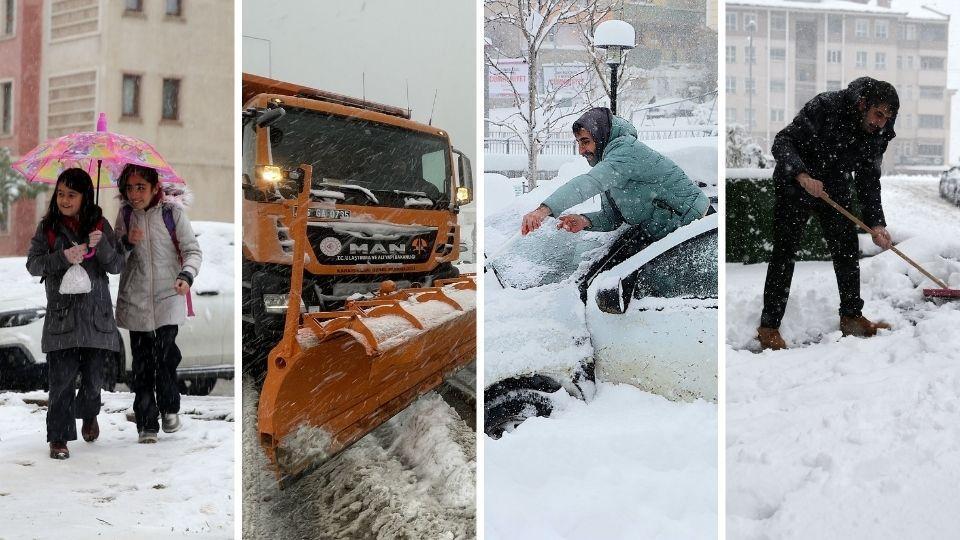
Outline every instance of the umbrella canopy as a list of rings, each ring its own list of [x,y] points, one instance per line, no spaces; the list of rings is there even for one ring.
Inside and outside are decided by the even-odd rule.
[[[96,180],[96,188],[100,187],[101,174],[105,173],[110,182],[109,186],[115,186],[124,167],[129,163],[153,168],[158,171],[160,181],[166,183],[185,183],[152,145],[137,138],[107,131],[105,114],[101,112],[97,125],[97,131],[72,133],[46,142],[36,147],[11,166],[26,177],[28,181],[54,184],[61,172],[69,168],[82,168]]]

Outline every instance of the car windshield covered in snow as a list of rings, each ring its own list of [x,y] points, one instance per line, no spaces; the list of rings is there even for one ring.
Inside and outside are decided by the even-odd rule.
[[[519,289],[526,289],[563,281],[569,278],[578,278],[590,268],[592,262],[605,254],[606,248],[619,237],[622,231],[607,233],[579,233],[575,235],[556,228],[556,221],[551,219],[546,221],[542,227],[525,237],[517,237],[501,253],[496,255],[489,263],[497,277],[504,286]]]
[[[270,140],[270,163],[291,170],[303,162],[313,166],[312,194],[315,198],[332,200],[346,204],[373,205],[397,207],[436,207],[449,205],[451,168],[448,158],[449,147],[446,140],[435,136],[356,118],[343,117],[289,106],[286,114],[267,128]]]

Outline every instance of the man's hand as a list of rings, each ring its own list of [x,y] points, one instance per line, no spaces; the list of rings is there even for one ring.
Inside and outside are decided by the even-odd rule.
[[[817,198],[820,198],[824,192],[823,189],[823,182],[815,179],[806,173],[799,173],[796,178],[799,184],[811,195]]]
[[[89,244],[90,248],[95,248],[99,242],[102,237],[102,231],[94,230],[89,235]]]
[[[81,245],[76,245],[70,248],[64,249],[64,254],[69,263],[74,264],[82,262],[83,258],[87,251],[87,244],[79,244]]]
[[[128,242],[135,245],[139,243],[144,238],[145,234],[143,230],[139,228],[132,228],[129,232],[127,236]]]
[[[891,236],[884,226],[876,226],[871,229],[872,231],[871,235],[874,243],[882,249],[886,250],[893,246]]]
[[[551,214],[551,209],[545,205],[541,204],[537,209],[530,212],[523,217],[521,229],[521,234],[525,236],[526,235],[540,227],[544,219]]]
[[[589,219],[582,215],[578,214],[571,214],[569,215],[565,215],[558,218],[557,228],[565,230],[572,233],[580,232],[591,225]]]
[[[190,288],[190,286],[184,279],[176,279],[174,288],[178,295],[186,295]]]

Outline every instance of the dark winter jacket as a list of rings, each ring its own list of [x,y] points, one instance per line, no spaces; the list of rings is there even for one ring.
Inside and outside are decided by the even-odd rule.
[[[90,278],[92,289],[90,293],[65,295],[59,293],[62,278],[70,265],[64,254],[64,250],[78,244],[87,242],[89,238],[79,238],[64,225],[58,224],[49,238],[41,223],[32,239],[26,266],[31,275],[43,277],[47,300],[46,314],[44,320],[41,347],[43,353],[77,347],[86,347],[120,351],[121,342],[114,316],[107,273],[118,274],[123,270],[124,261],[116,235],[105,218],[101,223],[102,236],[96,248],[95,255],[81,263]]]
[[[608,109],[593,109],[589,114],[598,110],[606,111],[610,119],[609,140],[604,132],[605,126],[593,127],[595,123],[585,122],[583,127],[591,132],[598,145],[597,153],[602,158],[590,171],[572,179],[559,188],[543,202],[556,215],[601,193],[601,211],[585,214],[591,223],[590,231],[612,231],[625,222],[639,227],[651,238],[658,239],[678,228],[703,216],[709,205],[709,199],[686,175],[683,170],[669,159],[637,140],[637,130],[624,119],[610,115]]]
[[[777,134],[771,149],[777,164],[773,176],[781,192],[796,197],[809,197],[795,179],[798,174],[805,172],[815,179],[823,182],[825,191],[836,201],[849,201],[851,197],[850,176],[852,172],[862,211],[862,219],[869,226],[885,225],[881,202],[881,188],[880,183],[881,163],[889,142],[895,137],[894,119],[890,119],[882,130],[872,134],[862,130],[863,113],[856,107],[865,85],[873,83],[874,79],[863,77],[853,81],[846,89],[818,94],[805,105],[793,121]]]

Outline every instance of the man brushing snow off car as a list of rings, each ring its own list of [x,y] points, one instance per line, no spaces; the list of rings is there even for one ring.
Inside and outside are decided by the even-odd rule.
[[[881,202],[880,174],[882,158],[888,144],[895,136],[893,125],[900,104],[897,93],[892,84],[866,77],[854,80],[845,90],[820,93],[807,103],[792,122],[776,135],[771,150],[777,162],[773,177],[776,188],[776,200],[774,210],[773,251],[766,275],[763,310],[757,336],[763,349],[782,349],[787,346],[779,332],[789,295],[796,253],[810,214],[817,216],[832,257],[840,295],[840,329],[844,335],[871,337],[889,324],[867,320],[861,312],[864,303],[860,296],[859,248],[855,226],[819,197],[824,193],[846,209],[851,207],[854,186],[862,209],[862,219],[872,231],[873,243],[885,250],[893,244],[886,228]]]
[[[524,215],[520,232],[525,235],[539,227],[547,216],[559,216],[557,227],[574,233],[584,230],[613,231],[625,222],[637,227],[647,243],[659,239],[678,228],[704,216],[709,206],[709,199],[674,162],[637,140],[637,131],[629,122],[612,114],[609,108],[595,108],[588,111],[572,125],[581,156],[585,157],[593,169],[572,179],[552,193],[536,210]],[[559,215],[564,211],[585,201],[601,193],[601,211],[585,214]]]

